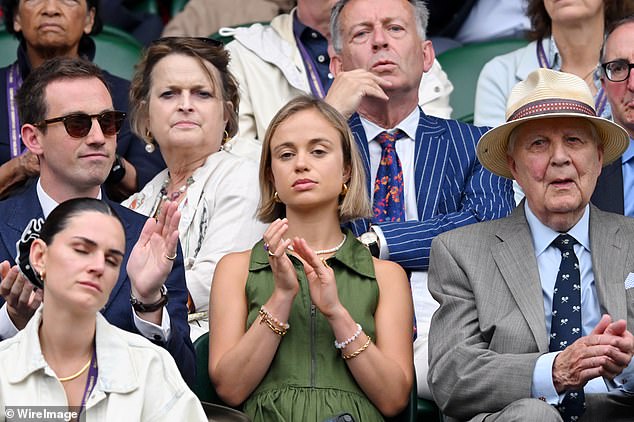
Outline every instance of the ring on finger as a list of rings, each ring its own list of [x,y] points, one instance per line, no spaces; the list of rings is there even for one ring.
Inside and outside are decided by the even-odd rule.
[[[326,268],[330,268],[330,267],[327,262],[326,259],[327,258],[320,258],[320,260],[322,263]]]
[[[269,256],[274,257],[276,256],[275,253],[274,253],[269,249],[267,249],[267,252]]]
[[[176,251],[173,255],[174,256],[169,256],[166,254],[165,253],[165,258],[169,260],[170,261],[174,261],[177,256],[177,255]]]
[[[265,251],[269,252],[270,248],[269,243],[264,243],[263,247]]]

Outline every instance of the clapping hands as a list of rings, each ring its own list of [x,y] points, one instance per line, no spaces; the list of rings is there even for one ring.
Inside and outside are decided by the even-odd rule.
[[[160,290],[172,269],[173,261],[176,257],[179,239],[178,226],[180,219],[177,202],[165,202],[162,207],[157,219],[150,218],[146,221],[138,240],[131,253],[127,265],[127,272],[132,284],[132,294],[143,303],[153,303],[160,299]]]
[[[271,224],[262,237],[265,242],[264,247],[268,254],[277,289],[285,293],[290,293],[293,297],[299,292],[299,284],[293,264],[286,253],[290,245],[293,251],[302,261],[308,282],[310,296],[313,303],[327,318],[334,314],[340,305],[337,290],[335,277],[333,271],[324,259],[319,258],[304,239],[297,237],[285,240],[284,236],[288,229],[288,219],[278,219]]]

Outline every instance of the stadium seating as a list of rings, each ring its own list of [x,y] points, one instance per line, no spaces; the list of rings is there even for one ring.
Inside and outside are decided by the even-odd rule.
[[[477,81],[482,67],[492,58],[525,46],[529,42],[524,39],[504,39],[477,43],[467,44],[463,46],[445,51],[437,57],[443,69],[454,86],[454,90],[451,95],[450,104],[453,109],[452,118],[470,123],[473,122],[474,114],[475,96]]]

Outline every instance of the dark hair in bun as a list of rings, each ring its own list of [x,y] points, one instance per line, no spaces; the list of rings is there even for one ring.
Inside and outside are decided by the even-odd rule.
[[[65,229],[68,225],[71,219],[84,212],[97,212],[114,217],[121,223],[121,221],[111,206],[105,202],[97,199],[89,198],[79,198],[66,201],[60,204],[51,212],[46,220],[39,218],[31,220],[24,231],[20,239],[16,244],[16,261],[23,275],[35,286],[39,288],[43,288],[43,281],[35,270],[31,265],[29,258],[31,246],[34,240],[39,238],[48,245],[52,242],[56,234]]]

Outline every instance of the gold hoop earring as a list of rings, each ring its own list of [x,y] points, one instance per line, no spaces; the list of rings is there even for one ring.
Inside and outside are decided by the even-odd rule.
[[[348,187],[346,183],[343,183],[342,185],[342,189],[340,195],[340,196],[345,197],[348,192]]]
[[[280,199],[277,191],[275,191],[274,196],[274,202],[279,203],[283,202]]]
[[[224,143],[228,142],[231,138],[228,133],[226,129],[224,132],[223,144]]]
[[[45,280],[46,274],[45,269],[43,269],[39,272],[39,276],[43,283]]]

